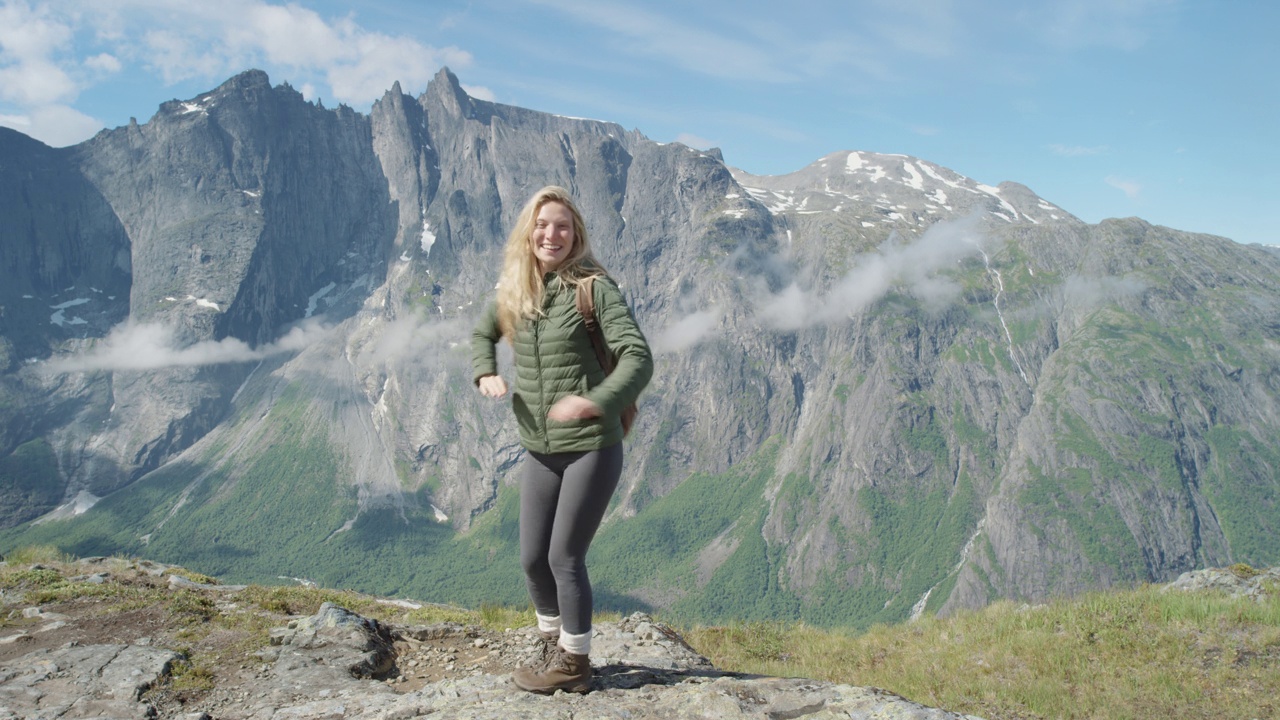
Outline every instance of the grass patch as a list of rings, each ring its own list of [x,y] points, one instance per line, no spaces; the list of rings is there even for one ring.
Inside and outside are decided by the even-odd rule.
[[[208,667],[183,660],[174,663],[171,667],[170,672],[172,687],[175,691],[184,692],[198,691],[199,692],[210,691],[214,689],[216,676],[214,672]]]
[[[1005,718],[1275,717],[1280,705],[1280,601],[1274,593],[1263,602],[1230,598],[1219,592],[1163,592],[1153,585],[1129,591],[1091,594],[1035,607],[1006,602],[943,619],[929,617],[910,624],[875,626],[863,633],[825,631],[802,625],[700,627],[684,632],[687,640],[722,669],[761,674],[804,677],[885,688],[919,703],[996,719]]]

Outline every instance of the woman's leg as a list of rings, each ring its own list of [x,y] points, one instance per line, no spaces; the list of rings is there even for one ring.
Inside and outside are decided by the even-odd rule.
[[[585,562],[588,549],[601,522],[620,478],[623,460],[622,442],[606,448],[586,453],[572,460],[564,467],[546,558],[555,582],[557,604],[562,620],[562,643],[566,635],[580,635],[590,632],[593,602],[592,591]]]
[[[521,562],[526,575],[527,587],[537,615],[550,619],[561,617],[555,577],[548,562],[548,554],[561,486],[562,471],[556,468],[555,456],[527,453],[520,483],[520,510],[519,525]]]
[[[562,627],[556,646],[540,666],[516,669],[511,678],[519,688],[545,694],[557,691],[589,692],[592,672],[589,660],[593,598],[585,563],[586,554],[620,478],[623,454],[620,443],[598,451],[552,455],[530,454],[521,488],[521,556],[541,628],[553,602]]]

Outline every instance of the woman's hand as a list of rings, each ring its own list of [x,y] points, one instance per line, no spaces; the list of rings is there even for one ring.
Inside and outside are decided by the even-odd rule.
[[[599,417],[603,414],[602,409],[593,402],[583,397],[575,395],[568,395],[557,401],[550,409],[547,416],[549,420],[561,422]]]
[[[508,387],[505,381],[501,376],[495,375],[487,375],[480,378],[478,384],[480,392],[487,397],[496,398],[502,397],[507,393]]]

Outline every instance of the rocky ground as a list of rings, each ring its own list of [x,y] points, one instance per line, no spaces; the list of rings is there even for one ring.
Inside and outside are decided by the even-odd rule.
[[[0,569],[0,718],[187,718],[191,720],[335,720],[341,718],[636,718],[953,718],[959,715],[918,705],[885,691],[802,679],[752,676],[719,671],[669,628],[640,613],[595,627],[592,657],[595,675],[592,693],[540,696],[519,691],[509,680],[510,670],[535,658],[541,648],[534,627],[493,629],[451,621],[419,623],[421,604],[370,598],[359,599],[360,614],[332,601],[300,614],[287,597],[257,587],[223,586],[170,566],[107,557]]]

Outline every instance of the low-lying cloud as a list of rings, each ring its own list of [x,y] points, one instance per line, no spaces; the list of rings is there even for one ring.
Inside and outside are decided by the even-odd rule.
[[[841,320],[864,309],[894,288],[901,288],[931,306],[942,306],[959,296],[960,289],[953,281],[938,275],[938,271],[951,266],[965,257],[980,253],[983,236],[978,232],[979,214],[959,220],[936,223],[917,239],[906,243],[887,242],[876,251],[855,258],[853,269],[833,284],[826,295],[803,289],[795,283],[757,305],[757,313],[765,326],[781,330],[794,330]]]
[[[381,331],[370,349],[376,362],[388,364],[419,361],[444,347],[452,347],[462,342],[471,325],[461,319],[454,319],[432,322],[421,316],[411,314],[388,323]]]
[[[179,347],[175,330],[163,324],[126,322],[114,328],[102,342],[84,354],[49,360],[45,365],[51,372],[62,373],[100,371],[140,371],[179,367],[190,367],[258,361],[274,355],[297,352],[326,337],[332,329],[315,319],[295,326],[275,342],[253,348],[240,339],[205,340],[183,347]]]
[[[713,308],[708,310],[695,312],[683,318],[657,334],[651,342],[654,354],[662,354],[682,351],[699,343],[718,327],[721,317],[720,310]]]
[[[1095,277],[1079,275],[1072,275],[1065,280],[1062,291],[1064,300],[1069,307],[1086,310],[1093,309],[1111,301],[1140,295],[1148,288],[1147,283],[1137,277],[1127,276],[1122,277],[1108,276]]]
[[[992,241],[980,232],[981,215],[976,214],[959,220],[936,223],[917,239],[905,242],[889,240],[873,252],[854,257],[852,269],[833,284],[825,293],[805,288],[794,282],[777,293],[760,292],[745,316],[735,316],[735,323],[745,322],[765,329],[789,331],[842,321],[866,308],[893,290],[909,293],[931,308],[942,308],[960,296],[961,287],[938,272],[967,257],[993,251]],[[655,354],[682,352],[714,337],[725,316],[723,308],[714,306],[688,314],[660,331],[651,334],[651,345]],[[756,258],[754,269],[738,279],[763,287],[764,275],[778,276],[794,273],[779,256]]]

